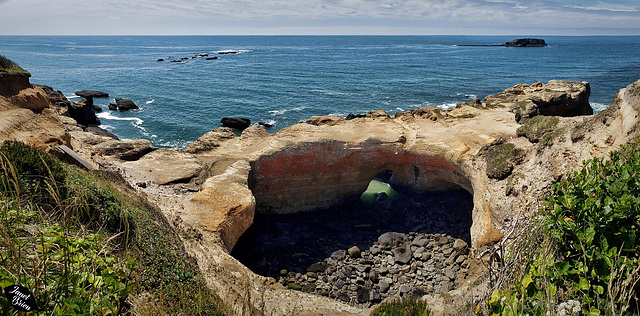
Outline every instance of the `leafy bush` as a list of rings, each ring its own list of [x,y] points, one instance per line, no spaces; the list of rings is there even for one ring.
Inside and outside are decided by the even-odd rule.
[[[640,287],[637,287],[640,245],[640,150],[634,150],[627,152],[612,152],[610,161],[595,159],[587,163],[585,168],[570,179],[557,184],[553,189],[554,193],[547,201],[545,212],[547,216],[547,228],[551,237],[557,244],[557,272],[565,280],[572,284],[570,291],[580,295],[583,302],[604,311],[615,311],[620,308],[624,311],[628,306],[636,307]],[[618,295],[613,295],[615,291],[620,291]]]
[[[640,150],[624,148],[618,152],[611,152],[611,160],[597,159],[586,161],[583,169],[554,185],[542,211],[543,216],[542,228],[545,232],[537,251],[521,263],[521,268],[513,284],[506,289],[494,291],[487,303],[488,310],[494,315],[579,315],[637,315],[640,290],[640,267],[639,263],[640,241]]]
[[[127,296],[137,295],[136,313],[147,314],[221,315],[222,309],[218,297],[207,287],[194,258],[188,256],[177,233],[166,220],[161,212],[127,188],[122,179],[109,173],[98,171],[86,172],[64,164],[44,153],[23,144],[12,143],[0,148],[0,285],[19,284],[31,289],[46,315],[77,314],[96,315],[115,314],[127,308]],[[0,295],[1,315],[13,315],[7,301]]]
[[[427,316],[430,314],[427,308],[427,304],[425,302],[416,300],[415,298],[410,298],[408,299],[400,300],[381,304],[372,311],[371,316]]]

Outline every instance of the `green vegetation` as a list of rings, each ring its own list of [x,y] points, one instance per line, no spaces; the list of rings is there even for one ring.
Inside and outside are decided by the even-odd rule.
[[[429,311],[425,302],[416,300],[415,298],[400,300],[381,304],[375,308],[371,314],[371,316],[426,316],[430,315]]]
[[[507,273],[511,285],[493,292],[485,307],[487,312],[493,315],[636,315],[640,312],[640,267],[639,263],[640,241],[640,149],[625,146],[621,151],[611,153],[611,160],[595,159],[586,162],[582,171],[573,174],[555,185],[541,212],[540,220],[534,220],[528,230],[529,235],[522,238],[515,246],[506,262],[511,268]],[[510,258],[523,257],[510,262]]]
[[[514,167],[514,164],[519,164],[524,157],[524,152],[522,149],[516,148],[514,144],[510,143],[504,143],[487,147],[485,154],[487,164],[486,169],[487,174],[490,178],[499,179],[504,179],[510,175]]]
[[[527,138],[530,142],[535,143],[540,141],[546,133],[552,132],[559,122],[559,118],[554,116],[537,116],[532,118],[523,125],[518,128],[516,132],[519,137],[523,136]],[[552,137],[548,139],[545,139],[545,141],[551,141]]]
[[[0,55],[0,74],[2,73],[19,74],[25,74],[29,75],[29,72],[25,70],[10,60],[5,57]]]
[[[130,310],[143,315],[158,314],[219,315],[222,311],[219,299],[207,288],[194,259],[187,255],[178,236],[160,212],[129,190],[119,177],[100,171],[85,172],[61,162],[22,143],[4,143],[0,149],[0,287],[18,283],[32,290],[43,315],[94,315],[117,314]],[[1,315],[13,315],[13,310],[5,296],[0,295]]]

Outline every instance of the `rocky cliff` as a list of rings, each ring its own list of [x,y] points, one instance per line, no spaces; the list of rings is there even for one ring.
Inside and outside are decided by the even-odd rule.
[[[262,306],[276,314],[299,312],[306,314],[364,314],[368,311],[325,298],[284,289],[272,280],[254,274],[228,254],[239,238],[252,224],[255,212],[292,214],[331,206],[359,197],[373,177],[383,171],[392,170],[391,185],[400,190],[416,192],[460,187],[473,194],[472,224],[470,234],[473,251],[500,240],[510,222],[537,209],[547,187],[571,171],[579,169],[583,159],[603,156],[637,136],[640,110],[640,81],[621,90],[613,104],[603,112],[592,116],[588,103],[589,83],[552,81],[546,84],[518,85],[494,96],[461,104],[447,112],[431,107],[389,115],[381,111],[373,111],[363,117],[352,118],[316,117],[271,134],[259,126],[251,126],[238,137],[229,128],[216,128],[184,149],[157,149],[145,140],[123,141],[86,132],[73,120],[58,116],[48,103],[43,90],[28,87],[13,96],[0,96],[0,136],[4,139],[23,140],[41,145],[67,144],[96,165],[121,172],[129,182],[162,208],[166,216],[181,232],[185,246],[196,257],[209,285],[237,312]]]

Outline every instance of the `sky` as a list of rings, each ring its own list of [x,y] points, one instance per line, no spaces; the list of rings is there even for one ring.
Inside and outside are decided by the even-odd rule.
[[[0,0],[0,35],[388,35],[603,35],[640,35],[640,0],[608,0],[604,1],[584,0],[358,0]]]

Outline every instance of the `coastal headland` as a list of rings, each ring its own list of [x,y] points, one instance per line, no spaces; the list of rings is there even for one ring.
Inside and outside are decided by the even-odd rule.
[[[187,251],[195,257],[208,285],[221,297],[229,309],[239,314],[246,310],[267,310],[276,315],[298,312],[307,315],[366,315],[370,310],[329,298],[286,289],[274,279],[255,274],[229,254],[242,234],[252,225],[256,211],[266,214],[294,214],[331,207],[359,198],[375,175],[390,170],[389,184],[396,189],[416,193],[462,187],[474,197],[469,235],[471,266],[481,267],[483,249],[508,241],[513,225],[536,211],[548,187],[568,173],[580,169],[583,160],[606,155],[637,136],[640,110],[640,80],[621,90],[607,109],[594,115],[588,101],[590,88],[587,82],[551,81],[547,83],[520,84],[493,95],[463,103],[447,111],[432,106],[390,115],[382,111],[372,111],[363,117],[349,119],[318,115],[272,134],[259,125],[249,126],[239,137],[229,128],[215,128],[184,148],[154,148],[148,140],[120,140],[78,123],[64,106],[54,105],[43,88],[30,84],[26,75],[0,77],[0,139],[25,142],[46,150],[65,145],[95,167],[118,172],[137,190],[158,206],[180,235]],[[482,290],[471,272],[449,296],[460,297]],[[380,289],[379,283],[372,283],[372,289]],[[438,300],[437,294],[430,294],[432,300]]]

